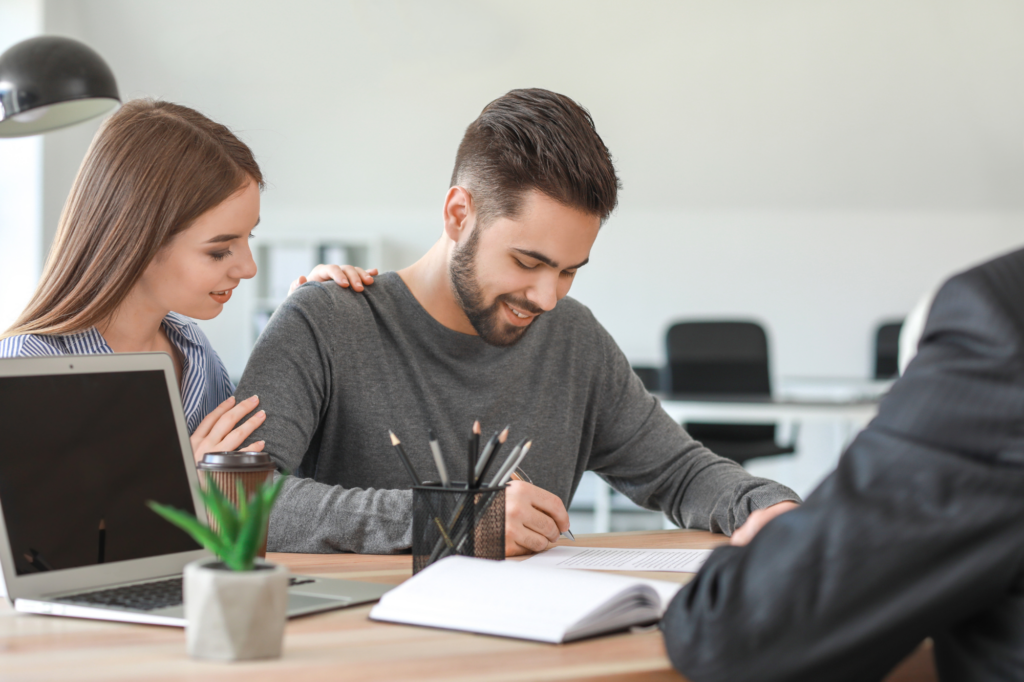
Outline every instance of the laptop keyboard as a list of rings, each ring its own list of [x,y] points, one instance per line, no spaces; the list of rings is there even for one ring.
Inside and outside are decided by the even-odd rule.
[[[175,578],[69,595],[58,598],[55,601],[124,608],[147,611],[167,607],[181,605],[183,601],[182,590],[182,577]]]
[[[169,579],[130,585],[63,596],[55,599],[55,601],[98,606],[104,606],[146,611],[182,605],[183,601],[182,576]],[[288,587],[314,582],[313,579],[290,577]]]

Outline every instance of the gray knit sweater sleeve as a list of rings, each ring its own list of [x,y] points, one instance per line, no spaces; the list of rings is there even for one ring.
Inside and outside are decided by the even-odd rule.
[[[679,527],[705,529],[729,535],[745,522],[750,512],[785,501],[801,502],[799,496],[787,487],[769,480],[752,476],[734,461],[717,456],[692,438],[661,407],[659,401],[648,393],[632,369],[627,359],[604,328],[594,322],[604,358],[602,380],[596,385],[599,395],[594,449],[588,466],[615,488],[644,508],[663,511]]]
[[[317,296],[317,290],[303,290],[303,297],[289,299],[274,315],[252,353],[235,395],[239,401],[258,394],[261,408],[267,411],[267,420],[249,439],[250,443],[262,439],[280,469],[290,472],[273,510],[268,535],[268,550],[309,553],[352,552],[375,554],[398,552],[411,546],[411,524],[412,494],[410,490],[347,487],[316,481],[316,470],[321,463],[311,456],[316,455],[324,439],[322,418],[328,409],[333,390],[360,391],[360,386],[339,387],[333,371],[349,349],[338,346],[338,341],[325,331],[334,327],[336,312],[326,305],[299,305],[299,301]]]

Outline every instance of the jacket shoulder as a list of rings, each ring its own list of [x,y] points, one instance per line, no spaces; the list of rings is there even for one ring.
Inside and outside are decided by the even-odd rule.
[[[1024,250],[1018,250],[969,269],[950,278],[939,290],[931,307],[921,341],[922,347],[926,342],[955,338],[978,347],[987,346],[1001,355],[1012,349],[1014,353],[1021,350],[1024,339]]]

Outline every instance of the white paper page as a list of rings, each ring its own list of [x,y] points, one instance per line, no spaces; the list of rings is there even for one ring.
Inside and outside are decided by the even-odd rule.
[[[529,558],[521,562],[529,566],[597,570],[697,572],[713,550],[689,549],[629,549],[558,546]]]
[[[370,613],[371,619],[447,628],[559,643],[568,630],[603,604],[641,583],[648,583],[664,599],[666,593],[651,581],[640,581],[622,576],[595,574],[584,575],[524,566],[519,562],[500,562],[462,557],[449,557],[434,564],[384,595]]]
[[[636,579],[652,587],[659,595],[661,599],[660,610],[660,614],[663,615],[667,609],[669,604],[677,593],[685,586],[681,583],[677,583],[658,580],[644,579]]]

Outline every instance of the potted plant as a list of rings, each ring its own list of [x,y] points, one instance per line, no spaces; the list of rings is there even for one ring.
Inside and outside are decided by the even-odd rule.
[[[151,509],[189,534],[217,557],[193,562],[185,566],[183,583],[188,655],[197,658],[223,660],[242,660],[279,657],[281,653],[288,596],[288,573],[286,568],[256,560],[256,555],[266,536],[270,511],[285,479],[282,475],[276,483],[265,482],[248,499],[240,480],[238,484],[238,507],[227,499],[214,480],[208,478],[206,489],[198,490],[215,528],[208,526],[189,513],[153,502],[147,503]]]

